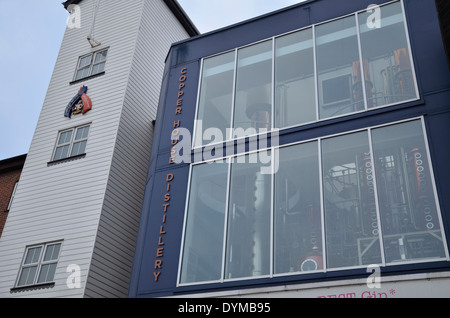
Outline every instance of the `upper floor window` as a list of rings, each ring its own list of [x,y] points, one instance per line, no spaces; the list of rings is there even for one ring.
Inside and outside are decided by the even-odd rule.
[[[85,125],[83,126],[77,127],[62,131],[59,133],[57,142],[55,150],[53,156],[52,160],[55,161],[81,155],[85,153],[90,126],[91,125]]]
[[[394,1],[384,5],[283,35],[225,53],[204,59],[203,64],[195,134],[194,147],[206,144],[203,135],[207,129],[214,128],[223,135],[223,141],[259,133],[261,129],[281,129],[300,125],[418,99],[418,94],[402,3],[401,1]],[[373,10],[377,10],[377,14],[380,18],[375,24],[372,20]],[[235,134],[240,129],[241,134]]]
[[[16,287],[22,287],[53,282],[60,253],[62,242],[50,243],[27,247],[21,268],[19,274]]]
[[[79,59],[75,76],[74,81],[75,81],[91,76],[96,75],[103,72],[105,68],[106,60],[108,49],[106,49],[101,51],[92,53],[81,57]]]

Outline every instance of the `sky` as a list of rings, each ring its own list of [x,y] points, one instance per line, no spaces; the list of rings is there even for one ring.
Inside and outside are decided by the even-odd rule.
[[[66,28],[68,13],[61,4],[62,0],[0,0],[0,137],[0,160],[22,155],[28,152],[41,110]],[[304,0],[178,0],[180,4],[201,33],[205,33],[301,2]]]

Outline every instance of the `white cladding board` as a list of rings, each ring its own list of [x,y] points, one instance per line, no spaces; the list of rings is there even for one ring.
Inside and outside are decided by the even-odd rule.
[[[188,34],[162,1],[145,1],[143,8],[139,34],[134,49],[134,54],[125,95],[115,149],[112,161],[109,179],[99,228],[99,232],[92,262],[89,282],[86,288],[86,296],[96,297],[100,294],[121,297],[126,296],[128,288],[143,196],[153,133],[152,120],[156,119],[156,115],[163,72],[165,65],[165,59],[172,43],[187,38]],[[111,279],[103,279],[109,275]],[[108,267],[109,262],[113,264]]]
[[[155,119],[165,58],[172,43],[189,37],[162,0],[101,0],[95,24],[94,37],[102,45],[92,49],[86,38],[90,29],[96,0],[84,0],[79,3],[81,15],[81,28],[67,28],[15,197],[0,243],[0,297],[126,297],[131,267],[150,150],[152,133],[151,121]],[[63,241],[53,288],[11,293],[10,289],[14,287],[26,246],[54,241]],[[90,128],[85,158],[48,166],[59,131],[89,123]],[[71,85],[79,57],[109,47],[104,75]],[[66,106],[82,85],[89,86],[88,94],[93,104],[92,110],[84,115],[73,116],[71,120],[63,116]],[[81,267],[81,288],[68,288],[66,281],[70,274],[66,270],[71,263]]]

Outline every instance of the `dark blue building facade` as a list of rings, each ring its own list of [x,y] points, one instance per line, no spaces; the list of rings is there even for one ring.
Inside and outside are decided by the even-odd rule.
[[[450,230],[450,152],[447,147],[450,134],[450,75],[436,6],[434,0],[344,0],[335,5],[333,0],[311,0],[258,18],[173,44],[167,58],[130,287],[130,297],[146,297],[202,295],[236,295],[236,291],[261,289],[268,295],[281,286],[296,286],[297,291],[307,284],[309,290],[326,287],[332,282],[367,279],[369,266],[376,265],[382,277],[406,277],[435,273],[444,281],[450,269],[447,237]]]

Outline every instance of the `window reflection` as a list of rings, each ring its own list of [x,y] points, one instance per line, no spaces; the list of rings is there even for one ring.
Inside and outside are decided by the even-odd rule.
[[[305,272],[323,269],[322,240],[321,220],[320,187],[318,151],[318,142],[304,144],[282,148],[279,152],[280,162],[279,169],[275,176],[275,218],[274,274],[293,272]]]
[[[386,262],[395,262],[427,258],[445,257],[443,241],[432,182],[430,167],[420,121],[415,121],[373,130],[373,140],[376,159],[376,174],[378,189],[386,258]]]
[[[247,132],[246,135],[258,132],[262,129],[271,130],[272,106],[272,41],[268,41],[257,44],[238,50],[238,65],[236,83],[236,96],[234,112],[234,128],[240,128]]]
[[[204,60],[198,109],[197,119],[203,122],[196,126],[195,139],[194,146],[202,146],[203,132],[209,128],[216,128],[222,132],[223,140],[226,140],[226,129],[231,127],[231,114],[232,104],[235,52],[230,52]]]
[[[379,231],[373,181],[374,176],[368,136],[367,132],[362,132],[336,137],[324,140],[322,146],[324,203],[327,256],[327,267],[332,268],[377,264],[381,263],[381,257],[379,237]]]
[[[367,21],[371,12],[363,12],[358,15],[359,22],[362,56],[364,63],[364,78],[366,85],[367,100],[369,108],[395,103],[416,98],[417,95],[408,45],[407,38],[402,10],[400,1],[384,6],[380,7],[380,17],[381,15],[380,27],[369,27]]]
[[[359,57],[357,33],[356,22],[354,16],[344,18],[320,25],[316,27],[316,47],[319,96],[319,107],[320,119],[342,115],[357,111],[364,110],[364,100],[362,95],[358,86],[360,81],[358,72],[360,63]]]
[[[213,164],[204,164],[193,167],[189,198],[189,202],[183,252],[183,260],[181,274],[181,283],[184,283],[219,280],[221,278],[222,258],[224,225],[225,217],[227,186],[228,164],[211,163]]]
[[[249,163],[250,156],[245,156],[245,163],[241,163],[237,162],[232,164],[228,218],[228,223],[226,263],[226,279],[261,276],[270,274],[270,224],[271,202],[271,174],[261,174],[261,164],[257,163]]]
[[[316,121],[316,115],[315,81],[314,70],[314,54],[313,49],[312,28],[290,34],[276,39],[275,88],[275,121],[276,127],[281,128]]]

